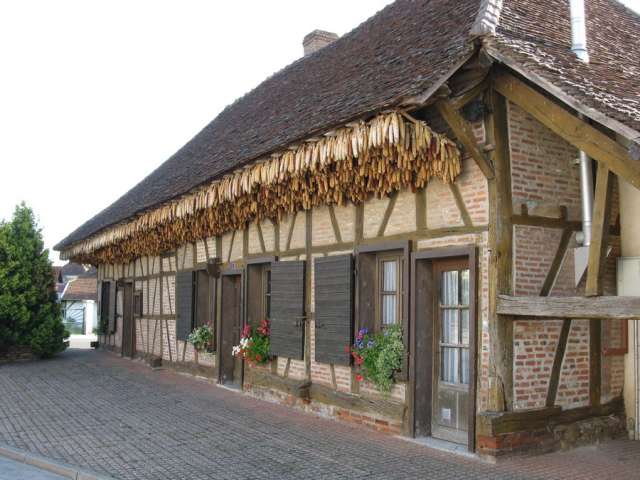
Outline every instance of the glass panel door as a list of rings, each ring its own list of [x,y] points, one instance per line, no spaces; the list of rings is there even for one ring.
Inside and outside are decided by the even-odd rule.
[[[469,314],[470,292],[469,271],[466,261],[445,260],[434,264],[434,280],[436,281],[438,294],[434,300],[435,357],[434,366],[434,396],[432,418],[432,432],[433,436],[460,443],[467,443],[468,406],[470,375],[469,347],[470,337],[470,319]]]

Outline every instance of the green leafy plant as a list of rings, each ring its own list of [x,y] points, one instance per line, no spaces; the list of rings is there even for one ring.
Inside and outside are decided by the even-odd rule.
[[[385,394],[390,392],[395,382],[395,373],[400,371],[404,354],[404,345],[402,335],[402,329],[397,325],[393,325],[376,334],[370,334],[366,328],[361,329],[357,334],[355,343],[351,348],[351,354],[360,372],[356,376],[357,381],[367,380],[374,384],[378,390]]]
[[[270,329],[268,320],[264,319],[260,321],[260,325],[254,329],[249,325],[245,325],[241,335],[240,344],[233,347],[232,352],[234,356],[244,358],[250,365],[263,364],[269,361],[270,357]]]
[[[198,327],[191,332],[188,337],[188,342],[192,344],[196,350],[201,351],[213,352],[213,346],[214,334],[212,324],[209,324]]]

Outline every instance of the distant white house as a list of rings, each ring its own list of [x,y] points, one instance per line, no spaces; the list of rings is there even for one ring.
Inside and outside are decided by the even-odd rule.
[[[86,270],[83,266],[75,264],[83,270],[69,268],[66,273],[64,266],[60,273],[60,279],[64,285],[60,298],[62,308],[64,323],[72,335],[91,335],[97,330],[97,278],[95,269]]]

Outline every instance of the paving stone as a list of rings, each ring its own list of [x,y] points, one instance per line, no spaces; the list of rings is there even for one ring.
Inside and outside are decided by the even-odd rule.
[[[435,450],[380,433],[299,412],[280,405],[265,402],[217,387],[211,383],[165,370],[152,370],[139,362],[122,359],[110,353],[81,350],[70,350],[58,357],[47,361],[0,366],[0,443],[89,470],[123,479],[175,480],[184,479],[384,479],[395,478],[532,480],[569,479],[636,478],[640,469],[640,442],[616,441],[569,452],[511,460],[494,465]]]

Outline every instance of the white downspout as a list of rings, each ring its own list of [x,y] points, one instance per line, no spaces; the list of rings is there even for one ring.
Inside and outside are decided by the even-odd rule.
[[[584,0],[570,0],[571,35],[572,39],[572,45],[571,49],[582,62],[589,63],[589,55],[587,49],[586,20]]]

